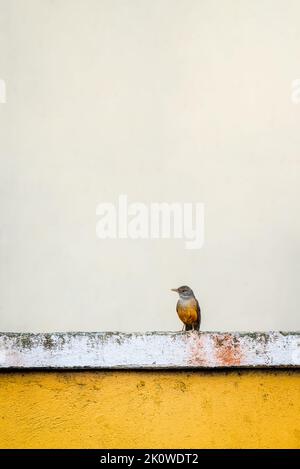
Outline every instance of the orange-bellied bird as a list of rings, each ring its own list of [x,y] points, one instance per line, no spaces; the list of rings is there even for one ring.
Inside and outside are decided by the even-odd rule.
[[[200,330],[201,312],[199,304],[191,288],[187,286],[182,286],[178,288],[171,289],[179,294],[179,299],[177,303],[176,309],[180,320],[184,323],[185,331],[194,330]]]

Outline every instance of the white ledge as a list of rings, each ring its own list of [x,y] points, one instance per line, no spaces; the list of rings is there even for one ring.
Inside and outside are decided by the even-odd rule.
[[[184,332],[180,333],[168,332],[124,333],[115,332],[93,333],[76,332],[72,333],[0,333],[0,369],[38,369],[42,368],[61,369],[163,369],[208,368],[279,367],[294,368],[300,366],[300,333],[296,332],[233,332]]]

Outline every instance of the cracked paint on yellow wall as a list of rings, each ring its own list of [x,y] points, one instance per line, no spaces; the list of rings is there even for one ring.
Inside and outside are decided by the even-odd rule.
[[[229,372],[219,371],[76,371],[0,372],[0,448],[300,448],[300,374],[298,370],[289,371],[246,370]]]

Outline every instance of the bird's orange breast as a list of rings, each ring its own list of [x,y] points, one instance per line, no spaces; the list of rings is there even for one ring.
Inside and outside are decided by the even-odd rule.
[[[197,322],[198,316],[197,309],[197,305],[195,301],[191,300],[190,302],[186,303],[182,303],[178,302],[177,308],[177,312],[180,319],[184,324],[192,324],[196,322]]]

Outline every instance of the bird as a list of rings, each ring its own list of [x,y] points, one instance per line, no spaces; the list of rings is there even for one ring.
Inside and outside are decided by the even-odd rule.
[[[192,289],[185,285],[178,288],[172,288],[171,290],[179,294],[179,299],[176,307],[177,313],[180,319],[184,323],[183,330],[187,331],[192,330],[199,330],[201,321],[201,310],[198,301],[195,296]]]

